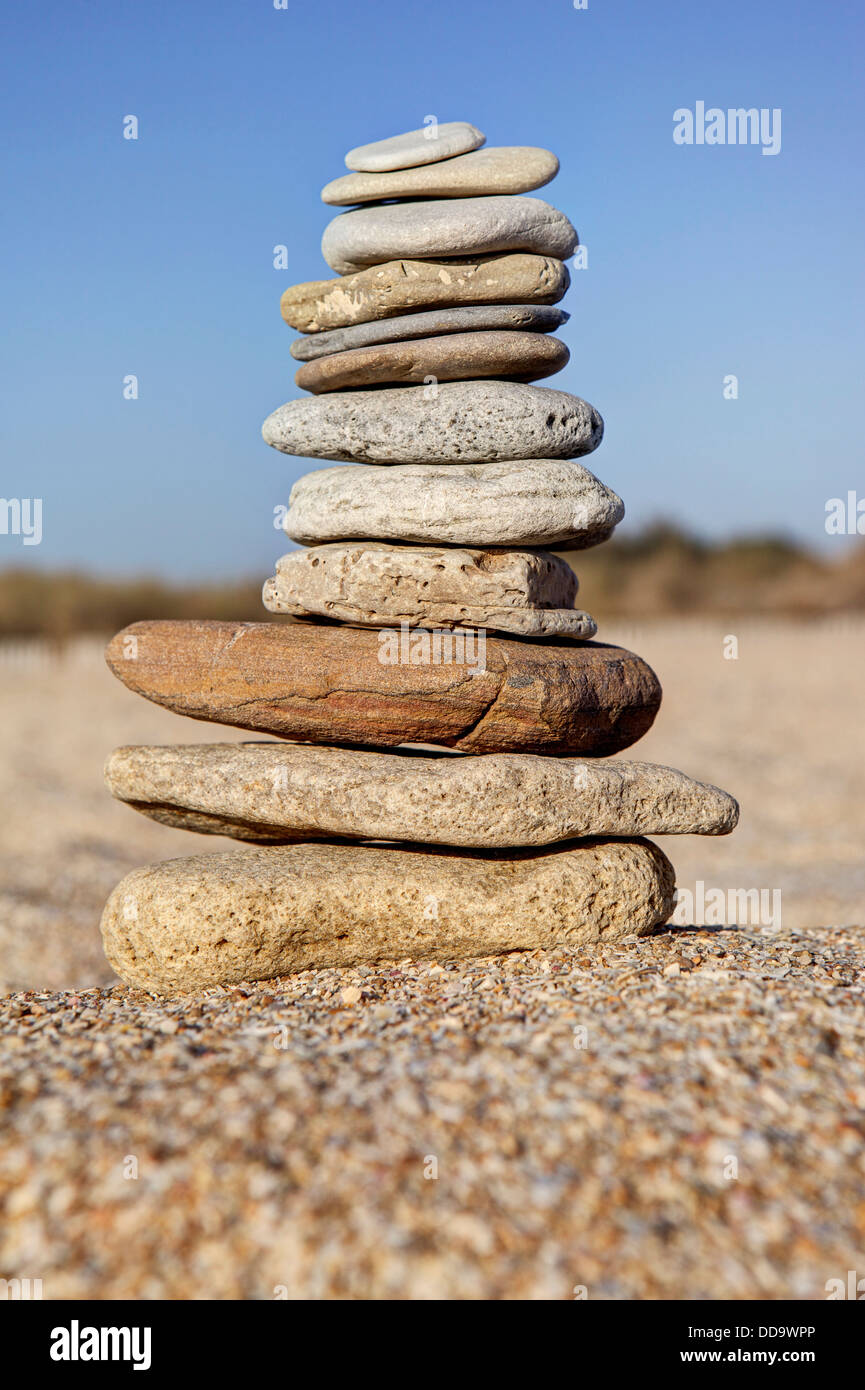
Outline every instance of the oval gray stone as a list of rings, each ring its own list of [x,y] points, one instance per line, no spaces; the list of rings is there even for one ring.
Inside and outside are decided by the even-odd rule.
[[[589,639],[598,631],[593,618],[575,607],[578,579],[569,565],[551,552],[432,546],[398,546],[364,540],[355,544],[333,543],[290,552],[277,561],[276,575],[265,582],[262,601],[269,611],[303,617],[317,616],[370,627],[405,623],[411,627],[481,627],[528,636],[566,636]]]
[[[186,746],[119,748],[106,762],[105,781],[113,795],[160,822],[188,829],[268,843],[343,837],[486,849],[543,846],[592,835],[728,834],[736,827],[738,804],[726,792],[667,767],[639,761],[542,756],[533,754],[439,755],[415,752],[403,754],[298,745],[254,744],[206,744]]]
[[[448,122],[424,127],[353,148],[345,156],[346,167],[352,171],[367,172],[383,172],[425,165],[454,157],[476,149],[484,144],[486,137],[478,128],[468,122]]]
[[[166,861],[133,871],[118,884],[105,906],[101,926],[106,957],[122,979],[136,988],[168,994],[267,978],[315,968],[337,968],[379,960],[468,958],[518,950],[609,943],[627,936],[650,934],[673,911],[675,875],[671,864],[651,840],[583,840],[558,850],[418,852],[409,848],[324,844],[245,849]]]
[[[528,196],[499,196],[396,203],[363,207],[339,215],[326,226],[321,245],[322,255],[329,266],[342,275],[402,257],[425,259],[468,256],[517,250],[566,260],[578,246],[577,233],[566,216],[543,200]]]
[[[515,382],[482,380],[449,382],[434,387],[418,386],[330,393],[324,396],[289,401],[265,419],[261,432],[266,443],[294,456],[354,462],[391,463],[485,462],[539,458],[573,458],[590,453],[601,443],[604,422],[596,409],[577,396],[550,388]]]
[[[569,314],[553,306],[545,305],[479,305],[402,315],[396,318],[369,322],[312,334],[296,339],[291,346],[291,354],[296,360],[309,361],[340,352],[378,344],[470,331],[489,330],[551,332],[568,320]]]
[[[557,157],[546,149],[527,146],[487,146],[443,161],[390,172],[372,173],[352,173],[331,181],[322,189],[321,198],[325,204],[338,206],[409,197],[460,197],[523,193],[544,185],[554,178],[560,166]]]
[[[409,465],[384,467],[357,466],[325,469],[307,473],[293,486],[283,528],[293,540],[309,545],[340,540],[374,539],[478,547],[486,546],[543,547],[566,544],[575,549],[587,548],[606,540],[625,513],[622,500],[579,463],[556,460],[531,460],[478,464]]]

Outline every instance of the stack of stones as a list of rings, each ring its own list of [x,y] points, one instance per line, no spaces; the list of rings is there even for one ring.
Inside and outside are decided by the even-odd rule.
[[[487,147],[476,127],[458,121],[362,146],[345,157],[350,173],[324,187],[325,203],[358,206],[333,218],[323,235],[322,254],[338,278],[293,286],[282,296],[282,317],[303,334],[293,345],[298,385],[312,394],[276,409],[263,426],[266,443],[288,454],[346,463],[308,473],[293,487],[284,529],[301,546],[281,559],[263,594],[269,611],[289,616],[283,623],[140,622],[120,633],[108,647],[109,666],[131,689],[181,714],[277,736],[280,741],[119,749],[108,762],[107,782],[115,796],[165,824],[252,842],[252,848],[167,861],[132,873],[113,892],[102,919],[107,956],[123,979],[158,993],[397,958],[458,958],[558,945],[588,945],[651,932],[672,913],[675,875],[666,857],[645,834],[728,833],[738,817],[732,797],[666,767],[614,758],[649,729],[662,697],[656,676],[639,655],[591,640],[597,625],[576,606],[577,577],[548,547],[584,548],[606,540],[623,514],[622,501],[576,460],[597,448],[604,428],[598,411],[577,396],[531,383],[561,369],[569,352],[551,333],[567,317],[559,308],[578,237],[568,219],[544,200],[523,195],[554,178],[559,161],[543,148]]]

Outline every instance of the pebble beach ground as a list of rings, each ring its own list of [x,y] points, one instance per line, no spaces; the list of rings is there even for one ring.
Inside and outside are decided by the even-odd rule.
[[[229,844],[167,830],[112,802],[101,786],[101,761],[115,743],[225,740],[232,732],[179,720],[125,692],[86,652],[64,664],[0,669],[0,740],[5,816],[0,878],[0,1198],[0,1277],[42,1279],[44,1297],[121,1298],[826,1298],[826,1281],[865,1271],[865,969],[861,693],[864,662],[861,625],[794,626],[670,623],[600,633],[642,652],[662,677],[666,702],[638,754],[730,788],[742,801],[741,827],[727,840],[664,839],[682,885],[781,891],[782,919],[676,929],[599,952],[522,953],[499,959],[319,972],[162,1002],[112,982],[96,933],[102,899],[131,866]],[[730,632],[739,636],[738,660],[722,656]]]

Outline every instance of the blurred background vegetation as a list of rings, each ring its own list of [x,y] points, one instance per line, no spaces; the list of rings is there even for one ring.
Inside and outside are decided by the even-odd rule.
[[[562,552],[580,578],[580,601],[600,622],[614,618],[645,618],[670,614],[811,617],[865,610],[865,544],[847,547],[836,557],[819,556],[790,541],[771,536],[712,543],[659,524],[635,536],[618,538],[588,551]],[[21,568],[0,569],[0,638],[44,637],[58,641],[82,633],[108,635],[139,618],[210,618],[263,621],[269,616],[261,606],[261,580],[252,578],[217,584],[177,585],[150,578],[111,581],[77,572],[39,572]]]

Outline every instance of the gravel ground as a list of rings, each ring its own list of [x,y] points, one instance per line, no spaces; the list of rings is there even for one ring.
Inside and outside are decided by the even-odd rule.
[[[84,646],[61,664],[36,661],[0,667],[0,961],[0,1083],[0,1278],[42,1278],[45,1298],[430,1298],[648,1298],[824,1298],[826,1280],[865,1273],[865,1006],[865,931],[863,923],[865,807],[862,796],[864,625],[738,625],[739,659],[722,657],[731,626],[679,622],[601,632],[647,656],[666,688],[659,721],[634,752],[726,787],[742,800],[742,823],[729,839],[664,838],[681,886],[782,892],[782,921],[675,929],[589,957],[584,952],[528,953],[467,964],[320,972],[162,1003],[116,984],[99,951],[98,916],[106,893],[129,868],[149,860],[227,848],[228,841],[170,831],[113,802],[101,786],[101,762],[116,743],[226,740],[228,730],[179,719],[123,691]]]
[[[164,1005],[127,989],[13,996],[0,1006],[2,1274],[42,1279],[45,1298],[575,1298],[825,1298],[825,1281],[865,1267],[865,998],[863,935],[837,929],[809,933],[682,930],[607,950],[594,962],[579,952],[523,953],[455,968],[442,965],[311,972],[255,987],[211,991]]]

